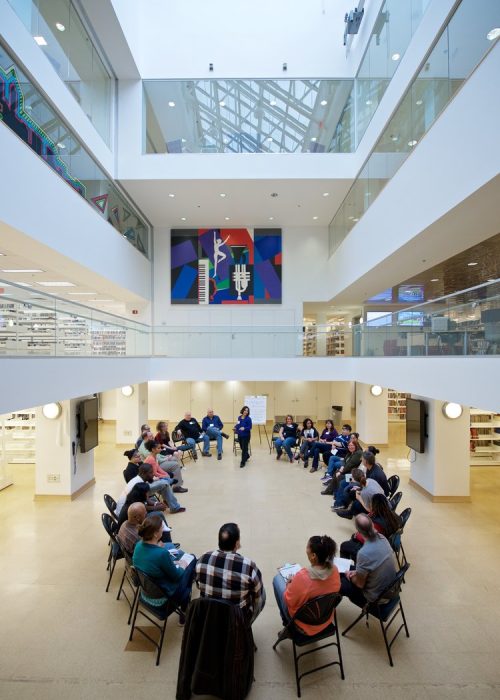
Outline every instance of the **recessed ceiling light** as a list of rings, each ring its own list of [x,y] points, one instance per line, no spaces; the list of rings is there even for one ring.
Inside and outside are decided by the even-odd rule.
[[[181,138],[181,143],[185,143],[188,141],[184,138]]]
[[[394,61],[398,61],[400,58],[401,57],[399,53],[395,52],[397,53],[392,54],[391,59]]]
[[[222,99],[220,102],[219,100],[219,104],[221,107],[225,107],[225,103]]]
[[[317,216],[313,216],[313,220],[318,220],[319,217]]]
[[[328,104],[327,100],[323,100],[320,102],[321,106],[326,106]]]
[[[186,221],[186,217],[181,217],[182,222],[183,221]]]
[[[391,135],[390,137],[391,141],[396,142],[398,141],[399,137],[398,135]]]
[[[77,296],[94,296],[97,294],[93,292],[68,292],[68,295]]]
[[[322,196],[324,197],[328,197],[330,193],[328,192],[324,192]]]
[[[36,283],[38,284],[38,285],[46,287],[75,287],[76,285],[72,283],[65,281],[41,281]]]
[[[65,31],[65,25],[60,22],[56,22],[56,24],[55,25],[58,31],[63,32]]]
[[[169,107],[175,107],[175,101],[169,101],[168,104]]]
[[[499,37],[500,37],[500,28],[494,28],[488,32],[486,36],[489,41],[492,41]]]
[[[438,278],[434,278],[429,281],[433,282],[438,282],[439,280]]]
[[[270,221],[274,220],[274,218],[275,217],[271,216],[269,218]]]
[[[354,215],[353,217],[352,215],[348,217],[349,220],[353,220],[354,219]]]
[[[168,196],[170,198],[175,198],[175,194],[173,193],[169,193]]]
[[[311,140],[312,142],[316,142],[317,141],[317,137],[312,137]]]
[[[358,222],[359,220],[359,218],[353,218],[354,223],[355,222]]]
[[[5,273],[39,273],[44,272],[43,270],[39,269],[2,269],[1,271]]]
[[[470,262],[469,261],[468,266],[474,266],[478,265],[478,262]]]
[[[226,193],[220,193],[220,197],[223,198],[227,197],[226,196]]]
[[[271,100],[270,103],[271,106],[276,106],[277,103],[276,100]]]
[[[496,282],[497,280],[493,278],[489,278],[488,280],[487,278],[487,282],[492,283],[492,282]]]
[[[365,103],[367,106],[371,106],[372,104],[372,100],[366,100]]]
[[[416,105],[419,106],[421,106],[423,104],[423,100],[420,99],[416,101]]]
[[[265,139],[269,142],[272,142],[273,140],[274,139],[270,136]]]
[[[416,146],[418,142],[416,141],[418,140],[411,140],[408,142],[408,146],[412,147]]]
[[[40,46],[46,46],[47,44],[47,42],[43,36],[39,35],[40,36],[34,36],[34,39],[36,43]]]
[[[229,221],[230,219],[231,218],[226,216],[225,219],[225,221]]]
[[[62,142],[57,142],[57,147],[61,149],[65,149],[66,148],[65,144],[61,143]]]

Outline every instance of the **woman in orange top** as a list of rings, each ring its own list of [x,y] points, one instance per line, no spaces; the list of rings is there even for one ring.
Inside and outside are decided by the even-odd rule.
[[[287,582],[279,572],[274,578],[273,586],[277,602],[285,627],[301,606],[311,599],[322,595],[340,592],[340,576],[337,568],[333,563],[333,559],[336,553],[337,545],[329,536],[312,536],[307,543],[306,552],[310,564],[309,568],[303,568]],[[330,620],[322,625],[308,625],[297,621],[295,625],[306,635],[316,635],[330,624]]]

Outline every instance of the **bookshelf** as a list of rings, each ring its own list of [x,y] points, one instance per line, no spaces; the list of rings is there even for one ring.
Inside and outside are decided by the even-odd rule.
[[[496,466],[500,465],[500,414],[490,412],[475,408],[471,408],[470,413],[470,466]]]
[[[35,446],[36,432],[35,415],[34,411],[30,410],[3,416],[0,420],[0,434],[1,456],[0,460],[5,464],[31,464],[35,463]]]
[[[317,330],[315,324],[311,324],[303,326],[303,356],[315,356],[317,353]]]
[[[406,399],[410,397],[412,394],[398,392],[392,389],[388,389],[388,420],[391,422],[397,422],[406,420]]]

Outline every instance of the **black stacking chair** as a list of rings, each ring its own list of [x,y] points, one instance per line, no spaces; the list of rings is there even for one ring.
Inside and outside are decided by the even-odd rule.
[[[129,606],[130,613],[126,624],[130,624],[139,591],[140,582],[136,572],[133,566],[132,558],[128,551],[124,548],[117,539],[117,542],[124,560],[124,570],[117,596],[117,600],[119,601],[122,593]],[[129,588],[128,593],[125,587],[127,584]]]
[[[109,576],[106,588],[106,592],[108,592],[115,568],[117,560],[123,558],[118,541],[117,541],[116,536],[118,528],[116,523],[109,514],[103,513],[101,516],[102,523],[110,539],[111,544],[110,549],[110,553],[108,559],[108,564]]]
[[[275,449],[275,442],[276,440],[279,436],[279,432],[281,428],[281,423],[277,423],[273,425],[273,427],[271,436],[270,447],[270,455],[273,449]]]
[[[388,484],[389,488],[389,496],[387,497],[391,498],[394,496],[398,489],[400,484],[400,477],[397,475],[393,475],[387,479]]]
[[[397,492],[395,495],[390,498],[389,499],[389,504],[392,510],[395,512],[400,502],[403,495],[402,492]]]
[[[377,600],[364,606],[359,616],[341,633],[344,637],[364,616],[366,619],[366,625],[369,626],[369,614],[379,620],[390,665],[394,666],[391,652],[391,648],[402,629],[404,629],[407,637],[410,636],[400,596],[401,588],[405,574],[409,568],[410,564],[406,563],[396,575],[392,582],[381,594]],[[401,614],[402,622],[390,640],[388,639],[387,631],[396,618],[398,614]]]
[[[330,666],[339,665],[342,681],[345,677],[342,658],[340,641],[336,616],[336,609],[342,598],[340,594],[328,594],[311,599],[302,606],[280,634],[273,647],[273,651],[283,639],[291,639],[293,651],[297,692],[297,696],[301,697],[300,681],[305,676]],[[299,674],[299,660],[305,656],[331,646],[337,647],[338,659],[303,672]],[[329,621],[333,613],[333,620],[324,630],[315,635],[305,635],[295,624],[295,620],[310,625],[319,625]],[[332,641],[304,652],[297,654],[297,647],[301,648],[335,636],[336,641]]]
[[[407,559],[402,542],[402,537],[405,526],[411,514],[411,508],[409,507],[400,513],[401,526],[396,533],[395,533],[388,539],[395,553],[400,568],[407,563]]]
[[[110,514],[112,519],[116,522],[118,520],[115,514],[117,503],[114,498],[113,498],[108,494],[104,494],[104,502]]]
[[[129,639],[131,642],[135,629],[151,642],[157,650],[156,661],[156,666],[159,665],[168,617],[174,612],[181,616],[183,615],[182,611],[167,599],[165,592],[148,576],[143,572],[138,569],[134,569],[139,581],[138,594],[136,598],[135,607]],[[137,615],[140,615],[147,619],[151,624],[159,630],[160,634],[159,641],[157,641],[152,637],[141,627],[136,627]],[[159,601],[157,606],[146,599]]]

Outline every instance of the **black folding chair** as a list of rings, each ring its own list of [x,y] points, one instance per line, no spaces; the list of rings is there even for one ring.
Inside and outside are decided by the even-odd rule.
[[[392,510],[395,512],[400,502],[403,495],[402,492],[398,492],[391,498],[389,498],[389,504]]]
[[[391,652],[391,648],[402,629],[404,629],[407,637],[410,636],[400,596],[401,588],[405,574],[409,568],[410,564],[406,563],[396,575],[392,582],[381,594],[377,600],[364,606],[359,616],[341,633],[344,637],[364,616],[366,619],[366,626],[369,627],[369,614],[379,620],[390,665],[394,666]],[[390,640],[388,639],[387,632],[389,628],[396,618],[398,614],[401,614],[402,622]]]
[[[276,440],[279,436],[279,432],[281,428],[281,423],[277,423],[273,425],[273,426],[270,443],[270,447],[269,451],[271,455],[272,450],[275,449],[275,442]]]
[[[396,493],[400,483],[400,477],[397,475],[393,475],[387,479],[387,481],[389,488],[389,498],[392,498],[395,494]]]
[[[240,444],[237,438],[236,434],[234,434],[233,437],[233,452],[235,456],[237,456],[239,451],[241,454],[241,449]],[[248,446],[248,451],[250,456],[252,455],[251,444],[250,442]]]
[[[113,520],[117,523],[118,519],[115,513],[116,507],[117,507],[117,503],[114,498],[113,498],[108,494],[104,494],[104,502]]]
[[[123,558],[118,541],[117,542],[116,535],[118,530],[116,522],[111,517],[108,513],[103,513],[101,516],[102,523],[110,539],[111,545],[108,560],[108,564],[109,576],[106,588],[106,592],[108,592],[115,568],[117,560]]]
[[[395,553],[400,568],[407,563],[407,559],[402,542],[402,537],[405,526],[411,514],[411,508],[409,507],[400,513],[401,527],[388,539]]]
[[[338,628],[336,617],[336,609],[342,598],[340,594],[328,594],[311,599],[300,608],[281,633],[273,646],[274,651],[279,643],[288,637],[292,642],[297,690],[297,696],[301,697],[300,681],[305,676],[330,666],[339,665],[342,680],[345,679]],[[299,674],[299,660],[305,656],[331,646],[337,647],[338,661],[333,661],[303,672]],[[319,625],[329,622],[328,626],[316,635],[306,635],[295,623],[296,621],[311,625]],[[297,654],[297,647],[301,648],[334,636],[336,641],[327,643],[304,652]]]
[[[138,578],[139,582],[138,594],[136,598],[135,607],[129,639],[131,642],[135,630],[150,641],[157,650],[156,665],[159,665],[168,617],[175,611],[181,617],[183,612],[167,599],[164,591],[148,576],[143,572],[135,568],[134,570]],[[160,634],[158,642],[152,637],[141,627],[136,627],[137,616],[138,614],[142,616],[146,619],[155,627],[159,630]]]
[[[117,542],[124,560],[124,570],[116,600],[120,600],[121,595],[122,593],[129,606],[130,611],[127,624],[130,624],[139,591],[140,582],[133,564],[132,558],[128,551],[123,546],[118,539]],[[129,587],[129,591],[128,594],[125,587],[126,583]]]

